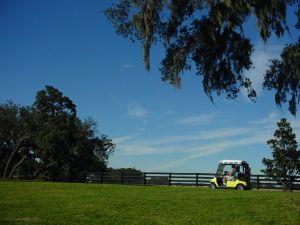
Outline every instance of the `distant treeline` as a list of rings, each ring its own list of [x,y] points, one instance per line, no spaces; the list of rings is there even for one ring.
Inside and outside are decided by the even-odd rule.
[[[137,169],[134,167],[132,168],[107,168],[105,172],[121,173],[138,175],[142,175],[143,173],[142,171]]]
[[[3,178],[9,178],[16,177],[24,179],[29,179],[40,178],[55,181],[63,180],[66,181],[73,181],[85,179],[87,173],[89,172],[106,170],[108,157],[114,152],[115,146],[107,136],[98,134],[95,121],[90,118],[83,120],[77,117],[75,104],[61,92],[55,88],[47,85],[44,90],[38,91],[34,103],[30,106],[21,106],[9,101],[0,105],[0,175]]]

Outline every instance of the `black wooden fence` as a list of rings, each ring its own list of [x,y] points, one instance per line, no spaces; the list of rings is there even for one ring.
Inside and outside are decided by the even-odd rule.
[[[94,173],[88,174],[87,178],[87,182],[104,183],[132,184],[141,185],[170,185],[201,186],[210,186],[210,180],[214,177],[215,173],[170,173],[154,172],[132,173],[128,174],[123,172],[100,172],[98,173]],[[276,180],[269,178],[265,175],[251,175],[250,180],[252,187],[258,189],[283,189],[282,183],[281,185]],[[298,176],[293,183],[292,188],[294,190],[300,190],[300,176]]]

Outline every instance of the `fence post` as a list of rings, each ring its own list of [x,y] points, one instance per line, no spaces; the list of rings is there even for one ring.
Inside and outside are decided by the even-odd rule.
[[[104,174],[103,170],[100,174],[100,183],[103,183],[103,172]]]
[[[146,172],[144,172],[143,175],[143,185],[145,186],[147,181],[146,176]]]
[[[259,189],[259,175],[257,175],[257,181],[256,179],[257,189]]]
[[[290,177],[290,187],[289,185],[290,191],[293,191],[293,180],[291,179],[294,179]]]
[[[196,186],[199,186],[199,175],[200,174],[196,173]]]
[[[121,174],[121,184],[124,184],[124,171],[122,171]]]
[[[171,178],[172,174],[173,173],[169,173],[168,185],[171,186],[171,182],[172,176]]]

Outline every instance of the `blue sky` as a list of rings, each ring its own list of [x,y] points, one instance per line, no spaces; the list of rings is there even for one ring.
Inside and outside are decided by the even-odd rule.
[[[216,97],[213,105],[203,91],[200,77],[195,76],[193,71],[182,74],[183,86],[179,91],[167,83],[161,81],[158,67],[164,51],[158,46],[153,47],[151,58],[152,65],[150,74],[144,70],[142,59],[142,51],[138,45],[116,35],[112,26],[100,11],[111,5],[111,1],[97,0],[82,1],[62,0],[43,1],[37,0],[1,0],[0,5],[0,103],[10,99],[25,106],[33,103],[36,91],[43,89],[45,85],[51,85],[59,89],[77,105],[78,114],[81,118],[92,117],[98,122],[100,132],[112,137],[117,146],[115,152],[108,162],[111,167],[135,167],[144,171],[166,171],[179,172],[214,171],[220,159],[241,159],[249,161],[254,171],[259,171],[262,167],[261,161],[263,157],[270,157],[270,151],[266,143],[276,127],[276,121],[285,116],[291,121],[297,136],[300,130],[300,119],[290,116],[285,107],[280,109],[276,107],[271,93],[261,90],[262,76],[271,58],[278,57],[285,44],[295,41],[299,35],[294,28],[294,15],[289,11],[288,21],[292,31],[279,40],[273,37],[265,44],[257,35],[254,18],[247,21],[246,32],[255,45],[255,51],[253,55],[254,69],[248,72],[258,93],[257,103],[253,103],[248,100],[242,91],[238,99],[230,101],[222,97]]]

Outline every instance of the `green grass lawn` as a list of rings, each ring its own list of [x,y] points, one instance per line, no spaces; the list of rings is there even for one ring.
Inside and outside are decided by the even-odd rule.
[[[145,225],[152,224],[235,224],[243,225],[252,224],[300,224],[300,192],[295,193],[272,191],[261,191],[209,190],[205,188],[188,187],[144,186],[115,185],[37,182],[14,182],[0,181],[0,224],[84,224],[88,225],[93,224],[141,224]]]

